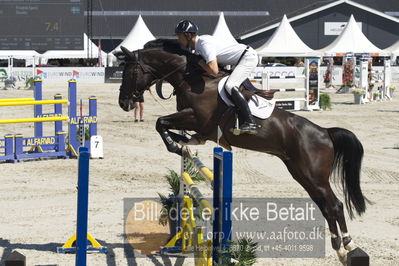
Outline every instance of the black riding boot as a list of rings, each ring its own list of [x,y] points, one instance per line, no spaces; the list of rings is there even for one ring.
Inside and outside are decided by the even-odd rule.
[[[239,110],[239,114],[244,118],[244,122],[240,127],[240,129],[241,133],[256,134],[257,134],[257,126],[254,120],[249,108],[248,103],[243,95],[239,91],[237,87],[233,87],[231,91],[231,95],[234,103],[238,109]]]

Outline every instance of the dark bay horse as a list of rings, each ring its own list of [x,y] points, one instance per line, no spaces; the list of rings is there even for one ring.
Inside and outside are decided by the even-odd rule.
[[[341,181],[346,204],[350,217],[353,218],[354,213],[353,209],[360,215],[365,212],[367,199],[363,196],[360,186],[360,171],[363,154],[362,144],[352,132],[342,128],[323,128],[302,117],[286,111],[275,108],[271,116],[264,120],[256,119],[257,124],[261,126],[257,135],[233,135],[230,130],[234,126],[235,116],[233,108],[227,106],[218,95],[217,85],[220,78],[209,77],[190,67],[191,54],[184,52],[175,41],[157,40],[147,44],[144,49],[132,52],[123,48],[126,62],[124,68],[122,84],[120,88],[119,105],[123,110],[128,111],[134,108],[133,100],[138,97],[153,84],[160,80],[166,80],[174,87],[177,104],[177,112],[166,116],[159,117],[156,124],[156,128],[169,151],[181,155],[182,150],[180,144],[200,144],[207,140],[217,141],[217,127],[224,133],[218,142],[228,150],[233,146],[274,155],[282,160],[295,180],[300,183],[319,207],[328,224],[331,235],[332,246],[337,252],[342,262],[346,257],[346,250],[351,250],[355,248],[353,241],[349,235],[345,221],[343,203],[336,197],[331,188],[329,180],[335,169]],[[183,130],[194,131],[197,133],[190,139],[185,139],[170,130]],[[338,230],[339,225],[341,236]]]

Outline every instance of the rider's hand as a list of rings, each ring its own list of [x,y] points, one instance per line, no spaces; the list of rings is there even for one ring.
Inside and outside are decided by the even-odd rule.
[[[193,55],[191,55],[187,57],[188,61],[194,64],[199,64],[199,63],[202,59],[202,57],[201,56],[192,54]]]

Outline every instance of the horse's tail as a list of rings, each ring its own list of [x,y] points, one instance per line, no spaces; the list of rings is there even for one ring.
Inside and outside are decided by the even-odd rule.
[[[337,177],[340,176],[341,181],[345,198],[345,202],[351,219],[354,217],[352,209],[354,207],[359,216],[360,215],[365,212],[367,199],[362,193],[360,185],[360,172],[363,155],[363,146],[355,135],[351,131],[341,128],[327,128],[328,132],[333,143],[334,149],[334,161],[333,168]]]

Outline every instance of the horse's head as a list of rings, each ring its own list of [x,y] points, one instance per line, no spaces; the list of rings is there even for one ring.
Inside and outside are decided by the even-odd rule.
[[[197,56],[181,48],[177,40],[172,39],[158,39],[148,42],[144,47],[144,49],[132,52],[121,46],[121,49],[124,54],[125,65],[123,73],[123,78],[119,96],[119,104],[122,109],[126,111],[131,111],[134,107],[134,101],[138,98],[152,85],[159,81],[166,80],[176,88],[180,84],[179,77],[175,74],[180,73],[192,72],[192,65],[190,59]],[[194,65],[198,70],[198,64]],[[183,75],[179,76],[181,80]]]
[[[123,78],[122,83],[120,89],[119,100],[119,104],[121,108],[125,111],[129,111],[134,109],[134,101],[143,95],[144,91],[150,87],[157,79],[157,77],[152,70],[141,61],[139,57],[139,51],[131,52],[124,47],[120,47],[125,56],[125,65],[123,73]]]

